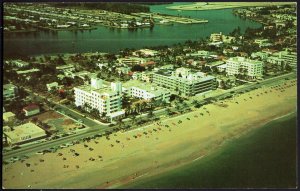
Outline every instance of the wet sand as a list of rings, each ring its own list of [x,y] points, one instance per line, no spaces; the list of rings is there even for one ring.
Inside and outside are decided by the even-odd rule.
[[[163,120],[160,124],[154,123],[150,125],[124,133],[120,132],[110,135],[109,141],[104,137],[94,139],[88,142],[77,144],[73,146],[59,150],[55,153],[48,153],[44,155],[36,155],[22,162],[18,161],[12,164],[5,165],[3,168],[3,186],[7,188],[28,188],[29,184],[31,188],[114,188],[139,178],[153,175],[185,164],[194,160],[199,160],[222,145],[226,140],[236,137],[260,126],[277,117],[287,114],[296,110],[296,80],[292,81],[286,81],[278,87],[264,88],[252,91],[225,101],[221,101],[217,104],[210,104],[190,113],[176,117]],[[75,151],[80,156],[74,156]],[[25,163],[31,164],[28,168]],[[224,103],[223,107],[219,104]]]

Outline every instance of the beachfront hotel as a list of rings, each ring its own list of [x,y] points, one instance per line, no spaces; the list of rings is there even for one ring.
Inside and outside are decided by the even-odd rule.
[[[123,93],[129,95],[129,96],[138,98],[143,99],[148,101],[151,100],[167,102],[167,104],[170,100],[171,93],[167,88],[163,88],[155,85],[153,84],[141,82],[137,80],[131,80],[123,84]]]
[[[180,95],[185,96],[191,96],[208,91],[216,89],[216,78],[214,77],[201,72],[193,72],[192,70],[185,68],[179,68],[174,71],[171,72],[168,70],[165,71],[163,70],[153,74],[153,83],[159,86],[161,86],[169,89],[172,91],[178,92]]]
[[[226,71],[227,75],[231,76],[233,75],[245,73],[248,76],[252,78],[255,78],[262,77],[263,73],[263,62],[255,60],[247,59],[243,57],[231,57],[233,58],[229,58],[226,62]]]
[[[116,118],[123,115],[125,113],[124,112],[121,107],[122,107],[122,84],[119,82],[115,83],[111,83],[111,87],[104,85],[102,80],[97,78],[92,78],[91,81],[91,85],[85,85],[77,87],[74,88],[75,94],[75,104],[76,106],[80,106],[87,110],[96,109],[98,110],[100,114],[101,114],[105,113],[107,117],[111,119]]]

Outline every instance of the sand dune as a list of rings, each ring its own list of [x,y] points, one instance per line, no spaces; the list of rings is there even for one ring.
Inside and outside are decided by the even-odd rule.
[[[55,153],[50,153],[43,155],[36,155],[22,162],[19,161],[13,164],[8,164],[3,167],[3,185],[7,188],[27,188],[29,184],[31,188],[112,188],[140,178],[151,176],[177,166],[185,164],[194,160],[200,160],[215,149],[222,145],[226,140],[236,137],[250,130],[260,126],[275,118],[296,110],[296,80],[292,81],[286,81],[276,88],[272,87],[268,87],[252,91],[247,93],[222,102],[228,105],[227,107],[222,107],[217,104],[213,104],[207,105],[197,110],[179,117],[166,119],[159,125],[155,123],[144,128],[127,132],[120,132],[110,135],[110,141],[103,137],[69,147],[59,150]],[[75,151],[80,156],[74,156]],[[30,167],[26,167],[26,163],[30,164]],[[178,123],[181,119],[182,123]]]

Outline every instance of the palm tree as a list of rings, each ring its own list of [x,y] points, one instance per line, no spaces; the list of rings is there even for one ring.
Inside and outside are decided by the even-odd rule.
[[[150,110],[148,114],[148,117],[151,118],[155,115],[154,114],[153,110]]]
[[[171,111],[172,112],[170,108],[167,108],[166,111],[168,115],[171,115]]]
[[[103,119],[106,115],[108,113],[104,112],[102,113],[101,114],[101,118]]]
[[[147,106],[148,105],[147,102],[142,102],[141,106],[142,110],[146,110],[145,109]]]
[[[137,113],[139,113],[141,109],[141,104],[139,102],[135,104],[135,109]]]

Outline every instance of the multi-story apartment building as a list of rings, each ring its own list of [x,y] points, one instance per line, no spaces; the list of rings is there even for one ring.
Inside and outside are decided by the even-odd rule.
[[[253,78],[262,77],[263,73],[263,62],[261,61],[254,60],[243,58],[245,57],[235,57],[228,59],[226,62],[226,72],[229,76],[237,74],[245,74],[251,78]]]
[[[153,85],[153,84],[148,83],[144,83],[140,81],[136,80],[132,80],[125,83],[122,88],[123,93],[129,96],[138,98],[146,100],[154,100],[158,101],[158,100],[166,102],[169,102],[171,94],[171,93],[168,89]]]
[[[121,97],[122,90],[122,86],[120,82],[115,83],[111,83],[111,87],[106,86],[103,84],[101,79],[93,78],[91,80],[91,85],[85,85],[77,87],[74,88],[75,92],[75,104],[76,106],[80,106],[86,109],[86,110],[97,109],[101,115],[105,112],[106,116],[111,116],[116,117],[120,116],[125,113],[122,110],[122,95]]]
[[[274,54],[279,56],[278,57],[286,61],[286,64],[289,64],[291,67],[296,68],[297,66],[297,53],[295,52],[284,50],[286,51],[281,51],[277,53]]]
[[[270,55],[266,60],[266,61],[275,65],[279,65],[279,66],[283,64],[285,65],[287,64],[291,66],[292,68],[296,69],[297,67],[297,53],[295,52],[285,50],[285,51],[276,52],[276,53]]]
[[[190,69],[184,68],[179,68],[174,71],[170,73],[169,71],[157,71],[159,72],[153,74],[153,83],[166,88],[170,89],[170,90],[180,94],[183,96],[191,96],[207,91],[212,90],[216,88],[216,81],[215,77],[207,75],[201,72],[195,72],[193,73]]]
[[[131,96],[147,100],[152,100],[150,99],[156,100],[160,100],[165,102],[169,102],[171,94],[170,91],[164,88],[156,87],[148,85],[145,85],[141,86],[135,86],[131,87]]]

